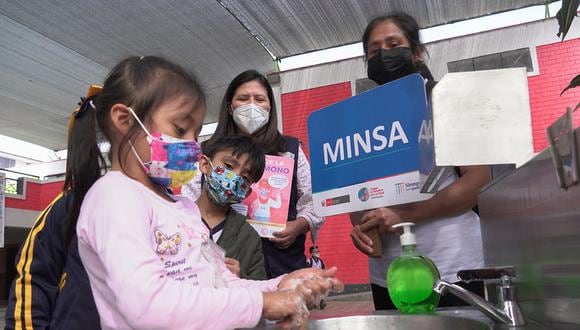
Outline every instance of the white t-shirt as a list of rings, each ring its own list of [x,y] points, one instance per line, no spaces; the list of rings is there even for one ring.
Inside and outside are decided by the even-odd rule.
[[[480,223],[478,215],[470,210],[460,215],[416,224],[412,228],[417,240],[417,248],[421,254],[430,258],[438,268],[442,279],[451,282],[455,282],[459,280],[456,275],[458,270],[480,268],[484,266]],[[389,265],[396,257],[400,256],[402,251],[398,234],[382,236],[382,258],[369,258],[369,274],[371,283],[387,288],[386,276]],[[442,184],[442,188],[452,184],[458,177],[453,174]]]
[[[314,268],[319,269],[323,269],[322,264],[322,260],[320,259],[315,260],[314,258],[311,258],[311,263],[312,263],[311,267]]]

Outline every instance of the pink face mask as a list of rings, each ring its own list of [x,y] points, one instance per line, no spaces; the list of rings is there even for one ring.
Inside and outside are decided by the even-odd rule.
[[[146,173],[148,174],[152,181],[166,188],[178,188],[191,181],[195,176],[197,172],[197,162],[201,153],[200,146],[196,140],[185,140],[172,137],[168,135],[157,132],[151,134],[136,115],[133,110],[129,107],[130,112],[147,135],[147,139],[151,152],[151,159],[148,163],[143,162],[130,141],[130,145],[135,155],[141,163]]]

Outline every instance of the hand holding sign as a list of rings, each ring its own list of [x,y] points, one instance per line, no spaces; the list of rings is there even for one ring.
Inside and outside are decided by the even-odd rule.
[[[399,215],[389,208],[380,208],[366,212],[363,216],[362,215],[360,229],[364,232],[374,228],[378,228],[380,233],[384,235],[395,232],[397,231],[391,227],[394,225],[402,222]]]
[[[280,249],[285,249],[292,245],[296,239],[298,235],[306,233],[309,229],[308,223],[305,218],[300,217],[293,221],[288,221],[284,230],[272,233],[274,237],[269,239]]]

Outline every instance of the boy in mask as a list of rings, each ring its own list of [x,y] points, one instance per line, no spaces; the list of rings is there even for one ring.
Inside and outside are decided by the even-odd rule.
[[[320,257],[320,254],[317,246],[311,246],[309,250],[310,254],[310,258],[308,259],[307,260],[307,265],[310,267],[320,269],[325,269],[325,267],[324,263]]]
[[[202,220],[210,231],[210,238],[225,250],[227,268],[233,273],[244,279],[261,280],[266,279],[266,274],[260,236],[246,221],[246,217],[233,210],[230,205],[238,203],[245,199],[251,191],[250,185],[258,181],[262,176],[265,165],[265,155],[261,148],[249,137],[237,135],[231,135],[202,144],[203,154],[199,161],[199,168],[202,174],[201,187],[201,193],[196,202],[201,212]]]

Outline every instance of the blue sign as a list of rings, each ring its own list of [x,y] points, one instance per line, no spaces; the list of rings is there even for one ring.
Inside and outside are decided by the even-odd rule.
[[[419,142],[419,172],[422,177],[428,177],[433,169],[435,168],[435,153],[433,129],[433,114],[431,104],[429,104],[425,112],[425,115],[421,123],[418,140]]]
[[[413,74],[355,96],[310,114],[308,121],[308,135],[312,176],[312,186],[314,194],[373,180],[418,170],[419,159],[418,142],[419,130],[426,111],[426,98],[424,80],[419,74]],[[368,198],[363,190],[358,198]]]

